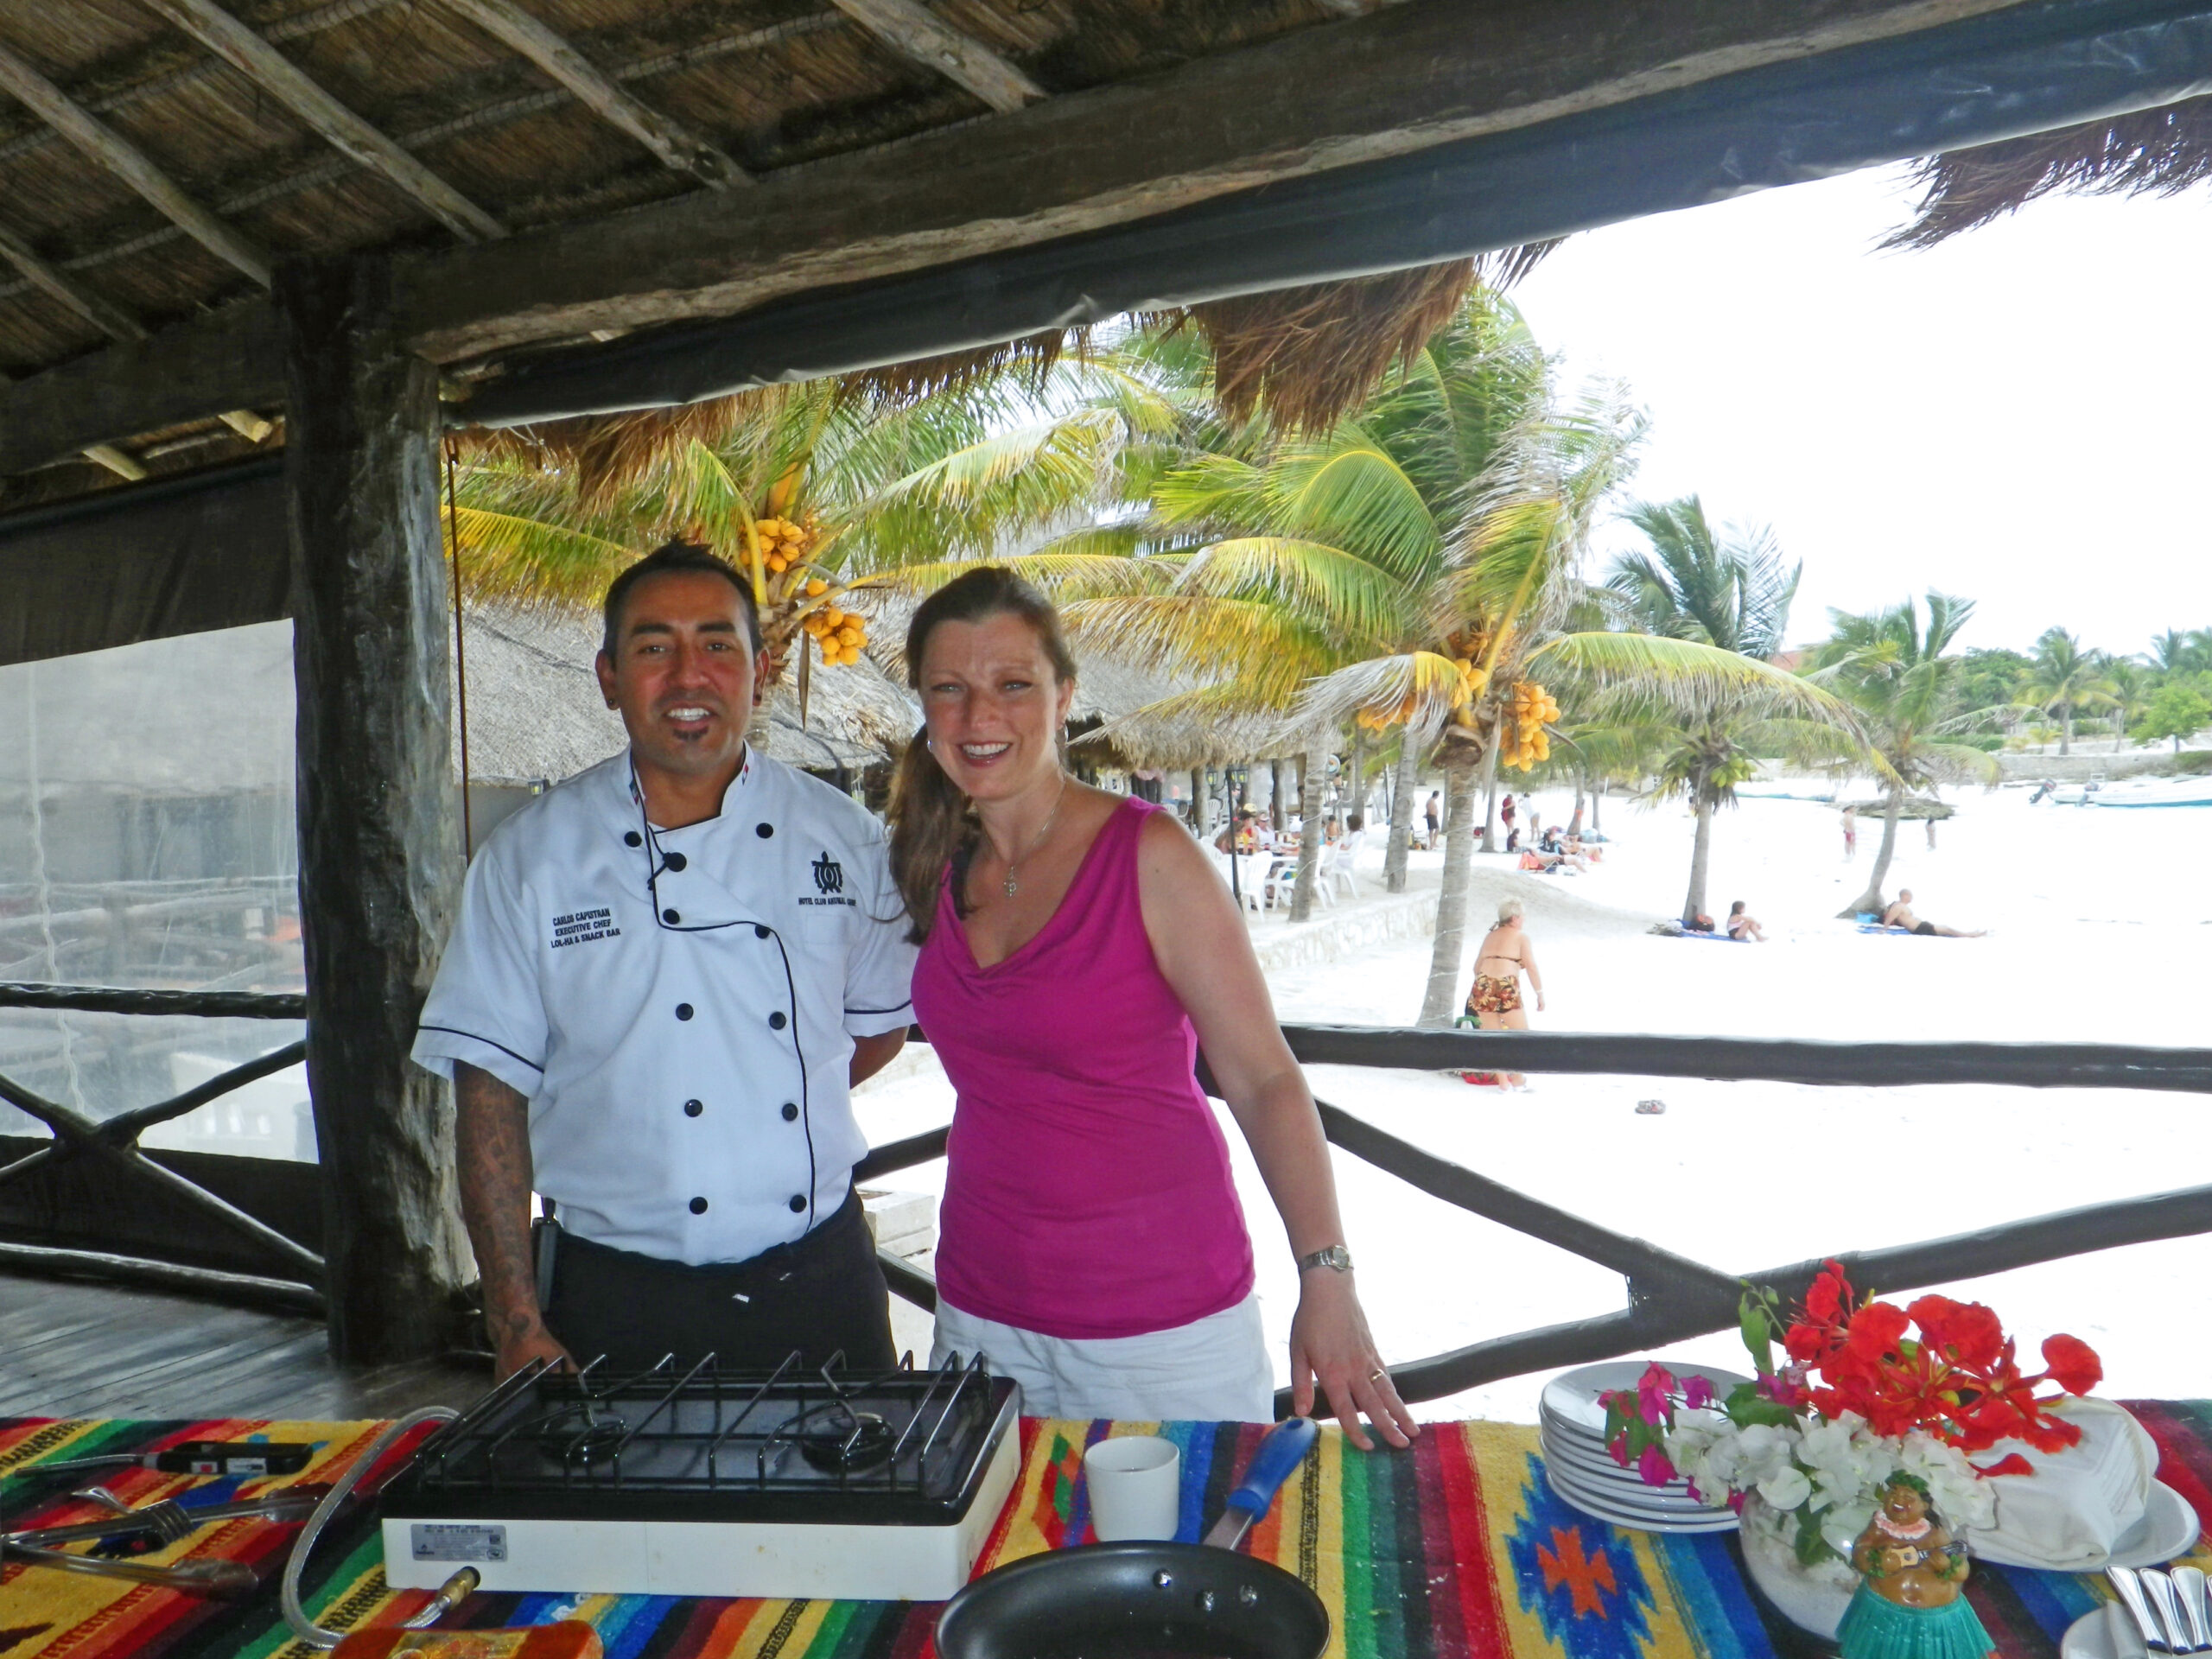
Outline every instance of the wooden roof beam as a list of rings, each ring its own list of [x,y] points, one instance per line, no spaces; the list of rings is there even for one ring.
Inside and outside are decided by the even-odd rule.
[[[440,0],[442,4],[505,44],[567,89],[594,113],[637,140],[673,170],[686,173],[717,191],[754,182],[733,158],[678,121],[642,103],[559,35],[508,0]]]
[[[72,99],[28,61],[0,45],[0,87],[23,102],[77,148],[115,175],[198,241],[265,289],[270,283],[271,257],[251,239],[233,229],[193,198],[137,148]]]
[[[31,283],[118,342],[137,342],[149,339],[149,332],[134,318],[72,276],[42,259],[28,243],[0,227],[0,257],[14,266]],[[221,411],[219,419],[250,442],[258,445],[274,430],[274,423],[249,409]],[[144,467],[111,445],[93,443],[80,453],[120,475],[134,480],[147,476]]]
[[[147,5],[246,77],[359,166],[385,178],[464,241],[496,239],[507,234],[501,223],[309,78],[267,41],[210,0],[143,0]]]
[[[397,261],[397,316],[411,347],[441,364],[598,331],[733,317],[770,304],[1058,245],[1071,289],[1094,276],[1068,238],[1211,203],[1252,203],[1254,188],[1404,156],[1417,162],[1436,147],[1539,129],[1562,118],[1620,111],[1623,146],[1636,142],[1636,105],[1725,78],[2010,11],[2044,16],[2031,0],[1653,0],[1624,30],[1616,0],[1566,0],[1506,10],[1446,0],[1419,0],[1114,85],[1057,97],[1011,115],[788,169],[741,198],[704,192],[496,244],[442,249]],[[225,408],[265,407],[283,397],[282,358],[273,308],[255,299],[0,387],[0,474]],[[1945,125],[1945,142],[1975,143],[2077,118],[2063,96],[2024,103],[2010,84],[1989,93],[1967,126]],[[2146,71],[2085,70],[2082,94],[2109,108],[2117,87],[2145,105],[2171,101],[2187,64],[2160,60]],[[1272,260],[1264,246],[1251,252],[1252,282],[1311,283],[1364,268]],[[1434,232],[1415,225],[1393,247],[1403,264],[1471,251],[1440,219]],[[811,345],[783,370],[833,372],[866,360]],[[972,333],[921,340],[894,328],[905,356],[944,351],[988,337]],[[2140,24],[2106,26],[2088,16],[2083,39],[2133,41]],[[879,334],[864,290],[851,299],[854,329]],[[1508,242],[1558,232],[1516,226]],[[1659,194],[1667,206],[1688,205],[1672,183]]]
[[[140,340],[147,338],[149,332],[120,309],[66,272],[41,257],[27,242],[0,227],[0,257],[14,266],[28,281],[115,340]]]
[[[917,0],[830,0],[839,10],[893,50],[956,82],[1001,113],[1010,113],[1049,94],[1014,63],[968,33],[944,22]]]

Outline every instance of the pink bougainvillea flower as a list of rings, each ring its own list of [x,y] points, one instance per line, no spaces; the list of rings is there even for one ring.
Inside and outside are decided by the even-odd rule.
[[[1670,1396],[1676,1385],[1676,1379],[1669,1370],[1656,1362],[1649,1364],[1638,1382],[1638,1391],[1643,1415],[1646,1421],[1656,1425],[1671,1421]]]
[[[1713,1406],[1716,1399],[1716,1392],[1710,1380],[1702,1375],[1692,1375],[1682,1380],[1683,1403],[1690,1409],[1707,1409]]]
[[[1663,1485],[1675,1479],[1676,1472],[1673,1465],[1656,1445],[1646,1446],[1638,1462],[1638,1471],[1643,1481],[1650,1485]]]

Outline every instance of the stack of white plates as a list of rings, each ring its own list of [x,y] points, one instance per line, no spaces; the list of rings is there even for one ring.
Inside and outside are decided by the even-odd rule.
[[[1618,1526],[1664,1533],[1718,1533],[1736,1529],[1738,1518],[1728,1507],[1708,1505],[1692,1494],[1687,1481],[1678,1478],[1662,1486],[1647,1485],[1633,1465],[1624,1468],[1614,1461],[1605,1443],[1605,1410],[1599,1396],[1613,1389],[1634,1389],[1647,1366],[1644,1361],[1614,1361],[1587,1366],[1562,1374],[1546,1385],[1539,1400],[1540,1436],[1548,1481],[1558,1496],[1573,1507]],[[1700,1369],[1722,1396],[1745,1379],[1737,1375]]]

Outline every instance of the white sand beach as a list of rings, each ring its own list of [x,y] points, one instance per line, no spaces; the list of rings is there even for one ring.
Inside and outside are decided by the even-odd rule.
[[[2206,961],[2212,953],[2212,808],[2133,810],[2028,804],[2027,790],[1962,791],[1932,853],[1918,823],[1902,824],[1889,888],[1912,887],[1921,916],[1990,937],[1962,940],[1866,936],[1833,916],[1862,887],[1881,826],[1862,821],[1857,863],[1845,864],[1836,810],[1809,801],[1749,798],[1716,823],[1708,909],[1743,898],[1772,937],[1765,945],[1662,939],[1645,930],[1679,910],[1688,874],[1691,823],[1680,807],[1607,804],[1605,861],[1581,877],[1526,875],[1503,855],[1477,858],[1475,917],[1510,893],[1522,899],[1549,998],[1536,1029],[1879,1039],[2105,1040],[2185,1047],[2203,1043]],[[2202,1097],[2152,1092],[1959,1087],[1872,1090],[1617,1077],[1538,1077],[1532,1093],[1508,1094],[1431,1073],[1313,1067],[1316,1095],[1510,1186],[1735,1274],[1840,1249],[1907,1243],[2027,1216],[2206,1182],[2212,1144]],[[1336,1159],[1363,1296],[1386,1355],[1407,1359],[1625,1305],[1618,1275],[1433,1200],[1340,1152]],[[2212,1394],[2212,1328],[2195,1318],[2212,1275],[2212,1236],[2127,1247],[1944,1288],[1993,1305],[2030,1356],[2045,1334],[2071,1331],[2105,1356],[2110,1395]],[[1402,1026],[1417,1015],[1431,953],[1423,938],[1268,976],[1284,1020]],[[880,1142],[946,1120],[952,1098],[940,1071],[930,1064],[861,1096],[863,1126]],[[1278,1366],[1296,1288],[1271,1206],[1231,1128]],[[1425,1404],[1423,1417],[1484,1415],[1532,1421],[1539,1377],[1522,1377]],[[1735,1368],[1735,1338],[1719,1335],[1670,1352]],[[942,1164],[895,1177],[900,1188],[935,1190]],[[1441,855],[1414,855],[1414,881],[1433,893]],[[1363,887],[1379,892],[1380,849],[1363,859]],[[1569,799],[1537,799],[1546,820],[1567,816]],[[1644,1098],[1663,1099],[1663,1116],[1636,1115]]]

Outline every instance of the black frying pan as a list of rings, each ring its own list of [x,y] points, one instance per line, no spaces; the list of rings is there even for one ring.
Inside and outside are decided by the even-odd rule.
[[[1211,1659],[1319,1659],[1328,1643],[1331,1621],[1319,1599],[1295,1576],[1236,1548],[1252,1522],[1269,1510],[1281,1486],[1312,1448],[1319,1433],[1310,1419],[1290,1419],[1269,1432],[1221,1517],[1202,1544],[1128,1542],[1084,1546],[1033,1556],[995,1570],[965,1587],[948,1604],[937,1626],[936,1643],[940,1659],[1135,1659],[1140,1656],[1207,1656]]]

